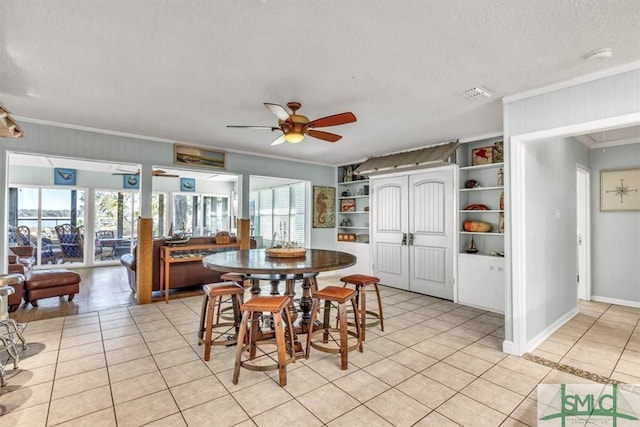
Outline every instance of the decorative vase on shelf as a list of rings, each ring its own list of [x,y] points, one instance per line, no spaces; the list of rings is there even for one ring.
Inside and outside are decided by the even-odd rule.
[[[503,168],[499,168],[498,172],[497,183],[498,186],[503,186],[504,184],[504,175]]]

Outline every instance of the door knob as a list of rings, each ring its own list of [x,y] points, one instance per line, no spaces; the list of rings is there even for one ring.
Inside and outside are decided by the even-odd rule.
[[[403,246],[407,245],[407,233],[403,233],[403,237],[402,239],[401,246]]]
[[[414,243],[414,235],[413,233],[409,233],[409,240],[408,244],[411,245],[415,244]]]

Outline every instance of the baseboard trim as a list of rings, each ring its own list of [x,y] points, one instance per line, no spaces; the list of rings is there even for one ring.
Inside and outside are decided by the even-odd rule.
[[[568,312],[542,331],[532,339],[527,342],[526,345],[525,353],[530,352],[536,348],[550,336],[568,321],[579,313],[578,307],[574,307],[573,309]]]
[[[591,295],[591,301],[601,302],[606,303],[619,305],[637,308],[640,308],[640,302],[634,301],[624,300],[618,299],[599,296]]]
[[[513,341],[508,340],[504,340],[503,343],[502,348],[504,353],[505,353],[513,355],[518,355],[513,352]]]

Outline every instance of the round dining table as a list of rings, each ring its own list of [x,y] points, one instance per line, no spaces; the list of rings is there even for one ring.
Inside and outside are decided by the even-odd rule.
[[[280,294],[280,284],[285,282],[285,295],[290,295],[290,312],[295,322],[297,315],[297,311],[294,306],[295,288],[295,280],[302,280],[302,293],[299,304],[302,315],[297,332],[308,333],[310,322],[310,313],[312,304],[311,289],[317,289],[317,282],[316,278],[320,272],[332,271],[349,267],[355,264],[358,259],[353,255],[348,253],[330,250],[318,249],[307,249],[305,256],[286,258],[269,256],[264,249],[243,250],[220,252],[204,257],[202,263],[207,268],[226,273],[231,272],[239,274],[251,281],[252,287],[251,292],[254,296],[261,292],[260,281],[269,281],[271,285],[271,295]],[[296,344],[296,358],[304,355],[300,345]]]

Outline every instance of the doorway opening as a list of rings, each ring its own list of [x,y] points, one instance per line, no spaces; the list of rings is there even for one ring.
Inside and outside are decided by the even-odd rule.
[[[590,254],[590,170],[582,165],[577,165],[576,170],[576,181],[577,195],[576,199],[577,227],[576,246],[577,244],[577,275],[576,273],[578,291],[577,292],[578,299],[589,301],[591,292],[591,280],[590,267],[591,263]]]
[[[532,143],[549,138],[569,137],[607,130],[638,126],[640,122],[640,113],[619,116],[525,134],[510,136],[510,168],[519,172],[511,174],[506,194],[511,203],[511,220],[507,232],[510,247],[519,249],[511,251],[510,258],[511,288],[507,289],[508,295],[506,311],[510,325],[506,325],[507,337],[511,331],[512,340],[504,340],[503,348],[505,352],[516,355],[521,355],[535,348],[554,331],[571,318],[577,311],[577,303],[574,311],[570,311],[554,321],[531,315],[532,297],[543,295],[540,290],[535,294],[536,284],[532,278],[532,274],[541,274],[539,270],[531,266],[527,244],[532,241],[531,233],[535,228],[535,218],[527,211],[526,172],[526,157],[527,147]],[[559,215],[556,209],[556,220]],[[577,294],[576,288],[573,295]]]

